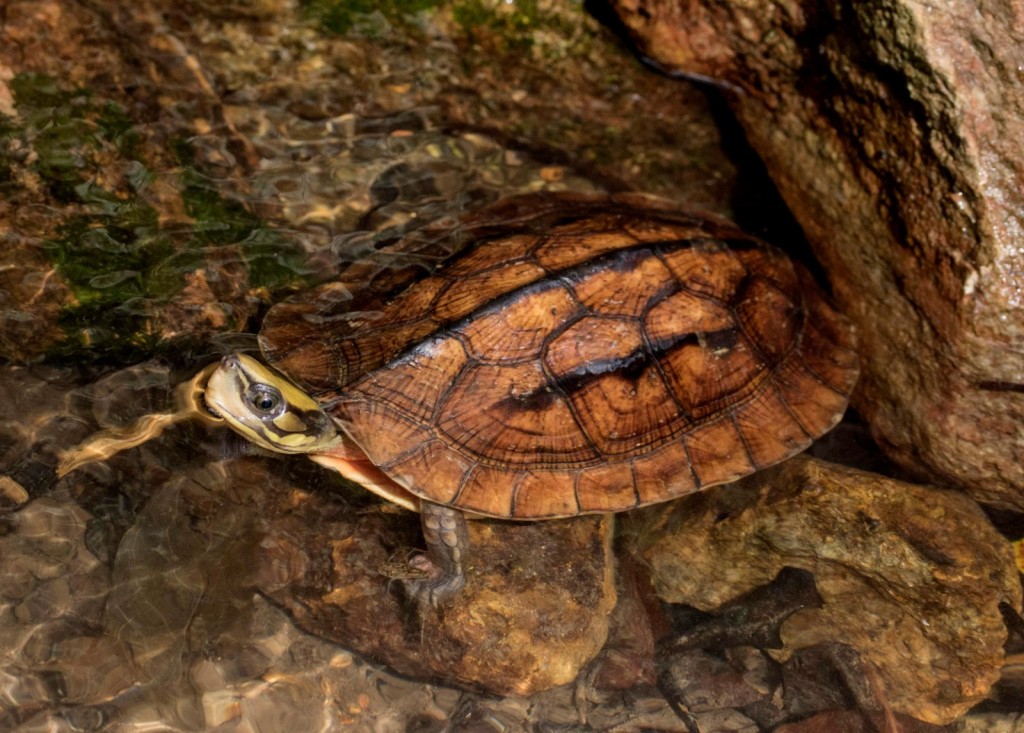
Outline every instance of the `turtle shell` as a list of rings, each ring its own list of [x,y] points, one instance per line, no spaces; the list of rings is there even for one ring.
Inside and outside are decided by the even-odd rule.
[[[851,326],[825,300],[807,273],[776,249],[717,218],[678,209],[646,196],[523,196],[439,230],[417,233],[416,246],[445,252],[474,240],[423,278],[392,275],[382,287],[366,287],[366,305],[356,311],[334,283],[303,299],[275,306],[265,322],[260,341],[267,359],[314,395],[369,459],[400,486],[425,500],[496,518],[534,519],[623,510],[658,502],[749,474],[800,452],[839,421],[859,372]]]

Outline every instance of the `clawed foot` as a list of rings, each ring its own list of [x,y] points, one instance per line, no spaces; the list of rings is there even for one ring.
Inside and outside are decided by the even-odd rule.
[[[402,581],[406,594],[421,608],[427,607],[436,608],[457,594],[465,585],[465,575],[461,572],[447,573],[426,554],[417,554],[410,559],[409,564],[412,572],[416,577],[407,578]]]
[[[468,548],[468,535],[465,518],[461,512],[452,508],[423,501],[420,507],[421,525],[428,552],[415,554],[406,562],[400,564],[389,562],[383,573],[388,577],[400,580],[408,598],[414,601],[420,609],[437,608],[462,590],[466,583],[462,560],[464,551]]]
[[[468,534],[464,515],[459,510],[425,501],[420,504],[421,524],[428,553],[415,555],[410,561],[411,569],[421,577],[408,579],[403,583],[407,593],[421,608],[430,607],[436,608],[459,592],[466,583],[463,565],[463,555],[468,546]]]

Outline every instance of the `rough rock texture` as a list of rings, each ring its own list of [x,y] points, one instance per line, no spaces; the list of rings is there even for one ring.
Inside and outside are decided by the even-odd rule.
[[[528,695],[574,681],[584,665],[599,653],[608,635],[609,618],[616,599],[612,570],[611,517],[591,517],[552,523],[471,522],[466,588],[441,608],[420,613],[403,599],[398,583],[381,574],[391,565],[401,575],[410,550],[422,546],[418,518],[407,511],[370,509],[358,516],[321,495],[297,492],[285,501],[286,510],[269,520],[264,546],[270,554],[256,583],[291,613],[301,627],[382,662],[400,673],[505,695]]]
[[[830,711],[818,714],[798,722],[785,724],[775,729],[774,733],[874,733],[881,730],[892,730],[886,727],[887,722],[883,715],[879,714],[870,718],[857,711],[846,711]],[[891,721],[901,733],[937,733],[948,729],[933,726],[901,716]]]
[[[759,153],[829,274],[839,302],[859,327],[865,370],[858,405],[887,451],[907,468],[969,488],[978,499],[1009,507],[1024,508],[1024,215],[1024,99],[1020,61],[1024,32],[1024,4],[1018,0],[957,1],[937,5],[909,0],[838,1],[780,0],[769,3],[724,3],[697,0],[614,0],[614,6],[645,52],[671,69],[718,78],[733,88],[725,93],[755,150]]]
[[[643,559],[651,568],[653,584],[663,600],[711,610],[773,579],[786,566],[811,571],[824,606],[797,611],[781,625],[782,658],[813,645],[842,643],[855,649],[892,709],[931,723],[949,723],[983,697],[999,676],[1006,632],[998,604],[1004,601],[1019,609],[1021,590],[1009,545],[970,499],[958,493],[909,484],[799,456],[738,483],[712,489],[674,503],[635,513],[633,531]]]

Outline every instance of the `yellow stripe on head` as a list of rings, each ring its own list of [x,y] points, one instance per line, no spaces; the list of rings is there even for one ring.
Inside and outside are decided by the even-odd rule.
[[[206,385],[204,399],[210,409],[225,420],[232,429],[259,446],[277,452],[294,454],[323,452],[338,444],[341,438],[331,420],[314,399],[285,377],[244,353],[226,356],[211,375]]]

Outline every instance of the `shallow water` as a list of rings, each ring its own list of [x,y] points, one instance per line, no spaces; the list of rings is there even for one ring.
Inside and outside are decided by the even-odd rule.
[[[233,460],[244,451],[231,437],[199,425],[176,424],[157,439],[56,480],[58,454],[97,431],[171,408],[173,387],[219,355],[255,345],[251,335],[268,305],[296,290],[329,280],[344,263],[364,259],[410,228],[522,191],[638,188],[679,195],[727,213],[733,170],[723,153],[702,94],[647,74],[576,3],[526,4],[524,11],[475,2],[427,10],[393,5],[352,15],[279,1],[205,8],[156,2],[129,9],[118,3],[33,2],[6,3],[0,27],[0,281],[0,392],[0,508],[0,730],[231,730],[246,731],[519,729],[538,724],[578,724],[581,714],[568,688],[529,701],[497,700],[396,677],[335,645],[305,634],[253,588],[290,575],[289,558],[275,556],[260,521],[262,492],[250,484],[271,479],[313,486],[326,480],[304,461]],[[680,718],[655,693],[589,706],[600,729],[626,723],[682,730]],[[692,107],[672,121],[643,122],[635,113],[675,105],[688,97]],[[365,508],[367,498],[353,493],[348,501]],[[377,259],[383,269],[409,264]]]
[[[213,8],[155,0],[131,8],[115,2],[11,1],[0,12],[0,546],[0,731],[190,731],[691,730],[651,684],[612,694],[583,685],[562,687],[527,699],[492,697],[397,676],[341,647],[305,633],[259,589],[280,587],[297,574],[294,558],[267,531],[269,507],[298,491],[325,491],[348,514],[382,511],[370,497],[303,460],[257,457],[224,431],[194,423],[175,424],[157,439],[56,479],[58,455],[95,432],[173,408],[174,387],[223,354],[254,347],[260,318],[274,301],[332,278],[349,262],[370,262],[369,272],[432,264],[416,253],[384,257],[380,249],[425,222],[448,219],[509,194],[533,191],[645,190],[783,232],[788,223],[757,218],[774,196],[723,152],[713,110],[701,90],[658,77],[638,64],[617,39],[574,2],[391,2],[363,10],[355,3],[232,2]],[[704,730],[757,730],[749,719],[724,714],[703,720]]]

